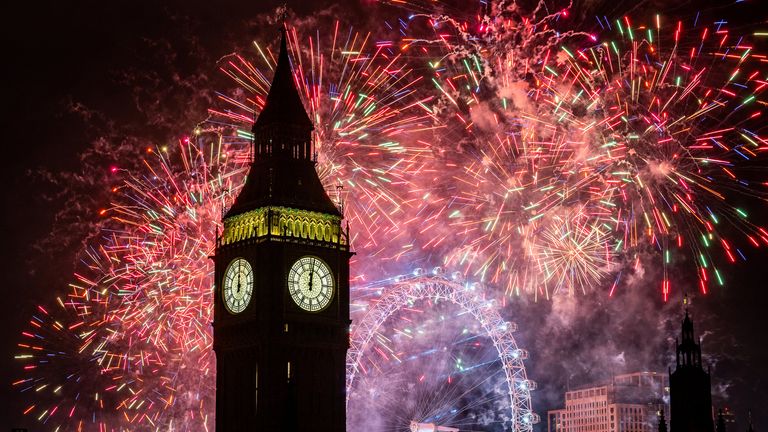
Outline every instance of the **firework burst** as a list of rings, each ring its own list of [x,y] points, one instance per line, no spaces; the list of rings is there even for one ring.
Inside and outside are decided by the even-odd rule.
[[[665,300],[670,292],[669,268],[677,262],[695,260],[701,290],[725,282],[718,263],[747,259],[741,244],[768,245],[768,231],[750,221],[746,210],[735,204],[740,198],[765,198],[764,184],[749,171],[768,146],[761,123],[768,58],[718,24],[685,30],[683,25],[633,25],[628,18],[602,25],[618,34],[612,39],[556,29],[565,12],[522,14],[512,3],[475,21],[415,14],[396,29],[408,36],[385,42],[333,23],[324,35],[295,28],[289,31],[295,80],[313,121],[319,172],[332,197],[342,204],[355,236],[358,281],[386,277],[382,263],[438,259],[499,290],[512,295],[587,292],[612,279],[611,294],[627,269],[660,259],[663,263],[662,292]],[[255,61],[236,54],[222,59],[221,69],[240,89],[220,98],[192,137],[168,148],[150,148],[139,167],[115,168],[114,198],[102,213],[108,219],[65,295],[51,307],[41,305],[22,334],[17,357],[24,365],[23,377],[13,384],[36,400],[25,411],[53,429],[116,430],[205,430],[212,425],[214,373],[210,329],[213,267],[209,260],[222,214],[240,190],[250,159],[250,126],[264,103],[276,57],[265,44],[255,44]],[[378,349],[365,354],[366,361],[384,371],[416,354],[398,351],[387,341],[409,338],[403,321],[421,321],[406,328],[429,335],[440,325],[435,315],[424,318],[420,308],[442,309],[427,302],[395,318],[403,320],[380,334]],[[477,341],[452,334],[414,342],[410,347],[416,353],[429,352],[431,341],[472,357]],[[477,350],[473,365],[497,361],[484,350]],[[434,373],[434,388],[440,388],[455,371]],[[445,368],[458,366],[450,354],[438,363]],[[368,302],[357,293],[358,310]]]
[[[25,411],[54,428],[80,427],[89,430],[205,430],[212,426],[214,375],[210,328],[213,279],[213,266],[209,259],[222,215],[241,189],[250,161],[250,124],[263,103],[269,80],[241,56],[233,55],[224,60],[221,69],[251,93],[241,104],[236,97],[219,95],[226,108],[210,110],[211,117],[175,146],[150,147],[139,166],[110,169],[121,183],[112,189],[113,201],[100,214],[106,219],[99,242],[86,252],[82,271],[62,304],[63,317],[50,323],[46,314],[34,317],[23,336],[37,343],[20,343],[18,359],[25,363],[25,376],[15,384],[23,391],[36,391],[39,400]],[[382,249],[386,246],[375,243],[385,234],[398,231],[393,217],[404,211],[395,186],[407,183],[405,176],[421,155],[420,144],[409,146],[400,141],[414,128],[426,128],[416,112],[427,112],[413,96],[413,81],[386,43],[375,44],[365,37],[350,31],[344,44],[337,46],[338,26],[331,49],[324,53],[313,50],[318,40],[308,39],[309,48],[295,48],[296,58],[309,55],[307,68],[296,62],[296,77],[314,119],[318,122],[314,138],[320,152],[319,169],[336,199],[341,203],[349,196],[348,218],[361,227],[360,248]],[[270,51],[255,45],[265,60],[264,71],[274,65]],[[77,375],[84,367],[89,368],[88,381]],[[343,185],[347,191],[334,194],[337,185]],[[293,30],[294,47],[298,34]]]
[[[438,177],[414,191],[433,193],[429,206],[437,227],[423,243],[426,248],[442,245],[447,264],[458,265],[471,275],[514,294],[531,292],[538,297],[560,291],[583,292],[601,286],[613,274],[646,265],[660,255],[663,265],[661,292],[666,301],[671,287],[668,268],[676,263],[696,261],[700,290],[706,292],[710,283],[724,284],[723,272],[717,263],[747,259],[742,245],[765,243],[765,229],[750,222],[744,209],[732,204],[737,200],[766,196],[761,184],[748,173],[765,148],[760,121],[765,83],[761,76],[766,60],[746,39],[735,37],[720,23],[685,31],[681,22],[665,30],[657,17],[656,27],[632,26],[628,17],[606,26],[606,34],[615,27],[618,38],[597,43],[598,36],[571,33],[567,39],[549,39],[532,63],[505,61],[501,54],[481,48],[491,36],[443,36],[442,40],[464,40],[465,51],[446,42],[453,54],[429,65],[435,70],[434,84],[440,94],[433,109],[444,126],[434,141]],[[564,260],[542,267],[540,244],[557,249],[555,232],[563,227],[574,228],[573,233],[590,233],[572,241],[594,252],[595,259]],[[615,278],[610,293],[620,284]]]
[[[111,206],[100,213],[111,219],[102,231],[101,243],[86,252],[82,274],[78,274],[65,300],[59,300],[62,317],[54,320],[43,306],[30,323],[36,328],[25,332],[38,344],[22,343],[17,357],[25,362],[28,375],[16,385],[38,392],[51,388],[53,392],[40,397],[41,402],[27,411],[52,427],[100,430],[116,427],[120,430],[204,430],[210,426],[214,380],[210,331],[213,266],[208,260],[226,199],[241,186],[247,166],[236,162],[238,154],[224,151],[218,140],[200,136],[192,140],[185,139],[175,148],[148,149],[143,170],[112,169],[122,184],[113,188],[114,198]]]
[[[346,219],[354,228],[353,244],[356,250],[390,258],[388,243],[399,240],[407,245],[401,220],[407,220],[413,213],[413,201],[404,195],[425,163],[423,159],[430,155],[429,145],[420,138],[433,128],[432,114],[426,105],[433,97],[419,92],[421,78],[408,67],[394,41],[373,41],[371,34],[358,33],[351,28],[343,30],[337,21],[330,26],[335,30],[325,36],[303,37],[307,33],[293,27],[289,31],[289,44],[292,54],[295,80],[315,128],[313,137],[317,150],[318,172],[329,194],[344,206]],[[222,62],[221,69],[246,92],[220,96],[223,108],[211,110],[211,117],[206,124],[223,134],[228,143],[250,147],[250,127],[256,114],[264,104],[269,87],[268,71],[274,69],[275,57],[270,49],[255,42],[258,61],[252,62],[239,55],[230,56]]]
[[[760,72],[766,61],[745,39],[733,35],[722,25],[700,26],[686,31],[680,21],[665,30],[658,15],[654,26],[633,25],[629,18],[615,21],[619,38],[578,50],[561,49],[557,63],[542,75],[541,103],[550,105],[552,123],[570,138],[565,147],[572,155],[567,162],[584,192],[589,194],[594,223],[615,231],[615,248],[633,259],[648,248],[661,255],[664,266],[662,293],[666,300],[670,289],[668,267],[676,260],[696,260],[701,291],[706,294],[708,283],[724,284],[723,275],[716,263],[746,259],[743,244],[757,246],[767,240],[764,229],[750,222],[745,211],[734,203],[747,197],[766,197],[762,186],[743,174],[754,161],[759,160],[768,143],[760,134],[761,103],[765,85]]]

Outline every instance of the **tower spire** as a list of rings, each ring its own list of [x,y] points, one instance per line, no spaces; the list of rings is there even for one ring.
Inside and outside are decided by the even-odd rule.
[[[273,126],[290,127],[300,130],[312,131],[313,125],[305,110],[295,83],[288,53],[287,40],[287,32],[284,22],[280,27],[281,38],[280,50],[273,80],[263,109],[259,115],[253,127],[254,132]]]
[[[230,217],[252,210],[269,206],[279,206],[289,208],[314,211],[336,216],[342,215],[328,196],[317,174],[313,157],[312,132],[313,124],[304,108],[300,94],[297,88],[288,52],[288,34],[285,26],[281,25],[280,50],[271,86],[264,105],[253,126],[253,153],[252,166],[244,186],[225,216]]]

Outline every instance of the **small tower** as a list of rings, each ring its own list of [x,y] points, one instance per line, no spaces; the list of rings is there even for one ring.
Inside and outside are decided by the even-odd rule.
[[[716,432],[726,432],[726,424],[724,415],[722,409],[718,409],[718,413],[716,425]]]
[[[664,408],[659,411],[658,428],[658,432],[668,432],[667,425],[664,412]]]
[[[670,428],[672,432],[714,432],[712,413],[710,373],[702,367],[701,345],[694,337],[693,323],[686,309],[684,320],[682,324],[682,338],[677,345],[676,356],[676,369],[670,373]]]
[[[752,420],[751,409],[748,414],[748,427],[747,432],[754,432],[753,424]]]

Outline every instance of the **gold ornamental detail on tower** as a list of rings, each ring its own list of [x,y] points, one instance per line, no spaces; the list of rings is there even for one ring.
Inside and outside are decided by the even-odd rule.
[[[337,244],[347,245],[347,239],[341,229],[341,217],[317,212],[281,207],[270,206],[253,210],[228,218],[224,222],[224,230],[219,239],[219,245],[222,246],[253,238],[265,237],[269,236],[311,240]]]

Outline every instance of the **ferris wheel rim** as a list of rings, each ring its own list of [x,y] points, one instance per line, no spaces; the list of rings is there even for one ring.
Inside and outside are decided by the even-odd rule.
[[[539,417],[533,413],[530,393],[535,387],[535,383],[529,380],[523,362],[526,352],[518,347],[512,333],[517,329],[514,323],[503,320],[493,302],[482,298],[476,284],[463,284],[438,276],[421,276],[397,280],[383,288],[384,294],[365,313],[363,317],[350,331],[350,347],[347,354],[346,399],[347,406],[354,385],[359,363],[373,336],[389,317],[407,304],[408,300],[443,299],[450,301],[472,315],[480,324],[486,336],[492,340],[504,372],[509,396],[511,416],[515,431],[530,432]]]

